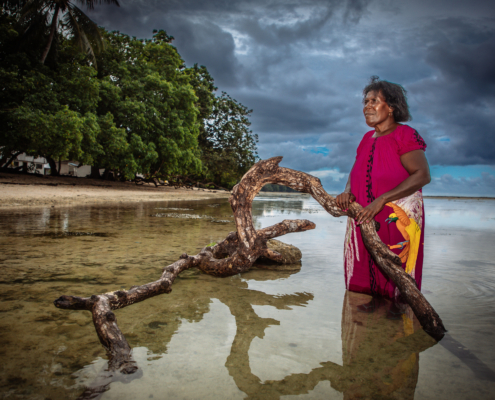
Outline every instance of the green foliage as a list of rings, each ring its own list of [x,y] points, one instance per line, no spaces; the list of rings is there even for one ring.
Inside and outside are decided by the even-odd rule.
[[[36,57],[43,65],[51,50],[52,56],[58,49],[58,43],[57,38],[59,34],[71,38],[74,44],[91,59],[92,63],[96,66],[95,54],[100,52],[104,47],[104,42],[98,26],[75,5],[73,0],[1,0],[2,7],[11,15],[16,17],[15,26],[18,32],[22,32],[19,43],[25,51],[27,46],[31,46],[37,53]],[[93,9],[97,1],[93,0],[78,1],[84,3],[89,9]],[[99,3],[119,5],[118,0],[100,0]]]
[[[44,156],[53,166],[58,159],[77,161],[110,171],[119,179],[133,179],[137,174],[171,180],[178,176],[186,176],[228,187],[233,186],[257,159],[256,148],[257,136],[252,134],[248,117],[251,111],[225,93],[216,98],[213,79],[204,66],[187,68],[165,31],[154,31],[153,39],[139,40],[117,32],[99,31],[105,43],[105,50],[90,56],[80,50],[81,37],[68,30],[66,37],[55,31],[54,38],[56,45],[43,65],[39,60],[48,29],[22,18],[22,8],[0,12],[0,154],[4,159],[10,154],[21,151],[34,156]],[[33,33],[36,29],[42,29],[38,38]],[[41,18],[38,12],[28,18]],[[28,34],[21,29],[27,28],[34,31]]]
[[[189,81],[193,88],[198,99],[196,105],[199,112],[198,119],[202,121],[208,121],[212,114],[213,106],[215,102],[215,97],[214,93],[217,89],[214,85],[214,81],[204,65],[199,67],[196,63],[192,68],[185,69],[185,73],[189,76]],[[198,142],[200,147],[204,148],[208,146],[208,139],[207,124],[202,122],[199,126],[199,131]]]
[[[84,64],[84,55],[74,49],[69,40],[61,40],[57,69],[41,65],[36,58],[36,54],[15,51],[15,44],[18,39],[11,18],[4,14],[0,20],[0,53],[2,57],[0,64],[0,84],[3,89],[0,93],[0,144],[2,154],[9,154],[14,151],[23,151],[30,155],[41,155],[53,159],[72,159],[92,164],[94,155],[102,151],[97,142],[99,128],[95,111],[98,100],[99,85],[94,68]]]
[[[260,190],[263,192],[299,192],[287,186],[286,186],[275,184],[267,184]]]
[[[146,175],[165,177],[173,175],[200,171],[201,167],[197,139],[199,133],[198,110],[196,106],[198,99],[190,82],[190,74],[184,70],[182,60],[174,47],[169,44],[170,39],[163,30],[154,34],[153,40],[137,40],[119,32],[106,33],[107,49],[98,59],[99,66],[98,75],[101,82],[99,97],[98,114],[103,115],[109,113],[113,115],[116,127],[125,129],[132,150],[128,155],[129,161],[136,165],[136,171]]]
[[[14,120],[18,127],[18,133],[30,144],[26,151],[33,154],[37,153],[42,154],[47,158],[58,159],[69,159],[78,160],[84,163],[91,164],[93,160],[90,153],[86,153],[82,151],[82,147],[83,137],[87,141],[95,144],[99,128],[94,115],[90,113],[83,115],[71,110],[66,106],[54,113],[46,113],[42,111],[20,106],[12,115]]]
[[[253,134],[249,128],[250,122],[248,118],[252,111],[232,98],[227,93],[222,92],[221,96],[214,98],[212,111],[209,117],[205,119],[204,132],[200,139],[203,165],[202,178],[211,181],[221,186],[230,188],[234,186],[258,159],[256,145],[258,141],[258,136]]]

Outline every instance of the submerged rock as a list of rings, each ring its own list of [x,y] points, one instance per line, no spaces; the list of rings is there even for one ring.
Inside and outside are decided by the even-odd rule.
[[[266,269],[288,270],[295,269],[301,269],[301,262],[302,254],[300,250],[296,247],[292,245],[284,243],[280,241],[273,239],[269,239],[267,243],[268,248],[282,255],[283,258],[281,262],[277,262],[267,258],[263,257],[258,258],[255,264],[256,267]]]

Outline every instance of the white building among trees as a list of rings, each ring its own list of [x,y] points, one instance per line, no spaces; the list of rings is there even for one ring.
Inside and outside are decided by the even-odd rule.
[[[33,173],[38,173],[42,175],[51,175],[51,169],[49,164],[45,158],[40,157],[29,156],[22,152],[7,168],[15,168],[24,167],[23,169]],[[67,175],[79,177],[85,177],[91,175],[91,166],[85,165],[80,166],[80,164],[76,161],[69,161],[61,161],[57,163],[59,169],[60,175]]]

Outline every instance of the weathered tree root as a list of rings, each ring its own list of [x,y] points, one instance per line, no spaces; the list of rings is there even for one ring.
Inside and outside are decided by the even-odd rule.
[[[119,290],[85,298],[81,297],[63,295],[54,301],[55,306],[62,309],[81,310],[87,310],[92,312],[94,325],[100,341],[107,351],[109,359],[109,370],[129,374],[134,372],[137,368],[131,356],[131,349],[117,324],[115,315],[113,311],[164,293],[170,293],[172,284],[180,273],[190,268],[196,267],[207,273],[218,276],[231,276],[248,270],[260,255],[276,260],[281,256],[266,247],[266,240],[289,233],[314,229],[315,224],[306,220],[285,220],[278,224],[258,231],[257,248],[252,250],[257,254],[255,258],[249,259],[237,250],[238,244],[237,233],[231,232],[227,238],[213,247],[205,247],[195,257],[183,253],[178,261],[164,268],[161,278],[156,281],[139,286],[134,286],[127,290]]]
[[[279,262],[280,254],[268,249],[266,244],[266,240],[294,232],[299,232],[315,228],[315,224],[306,220],[288,220],[260,230],[255,230],[251,212],[253,199],[264,185],[271,183],[281,184],[311,195],[334,217],[347,216],[354,218],[362,207],[358,203],[353,203],[346,214],[336,205],[335,199],[324,190],[319,179],[308,174],[278,166],[283,157],[276,157],[256,163],[246,174],[234,188],[230,201],[238,232],[232,232],[221,242],[212,247],[205,247],[195,257],[183,253],[178,261],[164,268],[161,278],[156,281],[139,286],[84,298],[64,295],[54,301],[55,307],[74,310],[88,310],[92,312],[94,325],[100,341],[107,351],[109,359],[109,370],[130,374],[136,371],[137,367],[132,359],[130,347],[117,325],[113,311],[164,293],[170,293],[173,282],[182,271],[195,267],[206,273],[217,276],[232,276],[249,270],[260,255]],[[373,222],[360,225],[364,243],[376,263],[382,270],[398,287],[404,299],[410,306],[426,332],[436,340],[440,340],[446,331],[440,318],[418,289],[415,280],[402,269],[400,259],[379,239]]]

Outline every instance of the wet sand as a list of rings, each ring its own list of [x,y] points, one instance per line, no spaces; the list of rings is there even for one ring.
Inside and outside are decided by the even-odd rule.
[[[85,178],[38,176],[0,173],[0,208],[64,206],[86,205],[108,203],[128,203],[156,201],[188,200],[224,199],[230,197],[230,192],[219,190],[174,188],[166,186],[156,187],[152,184],[137,185],[129,182],[116,182]]]

